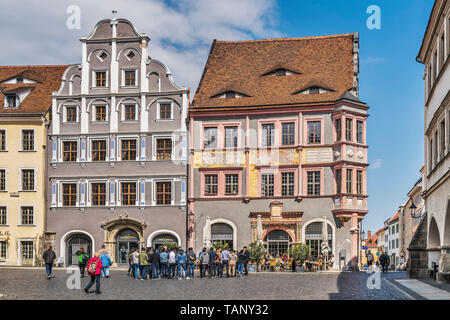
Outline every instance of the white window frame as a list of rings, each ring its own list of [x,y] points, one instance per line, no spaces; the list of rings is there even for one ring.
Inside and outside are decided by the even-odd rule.
[[[0,224],[0,226],[8,226],[9,224],[9,209],[7,204],[2,205],[4,204],[0,205],[0,207],[5,207],[6,209],[6,224]]]
[[[117,161],[133,161],[131,160],[122,160],[121,155],[121,151],[122,145],[121,140],[132,140],[132,139],[136,140],[136,161],[139,161],[140,155],[140,140],[139,136],[133,136],[135,135],[131,136],[123,136],[117,137],[116,142],[116,150],[118,151],[117,158],[116,156]],[[117,144],[118,142],[118,146]]]
[[[8,192],[8,168],[6,167],[0,167],[0,170],[5,170],[5,190],[0,190],[0,192]]]
[[[173,121],[174,119],[174,111],[173,113],[174,107],[174,102],[170,100],[164,101],[166,100],[161,100],[157,101],[157,109],[156,120],[159,121],[165,122],[166,121]],[[161,119],[160,116],[160,105],[162,104],[170,104],[171,106],[171,117],[168,119]]]
[[[79,106],[75,104],[76,105],[66,104],[68,105],[63,105],[63,121],[61,121],[65,124],[78,124],[80,121],[80,116],[81,110]],[[69,107],[75,107],[77,112],[76,115],[76,121],[74,122],[67,121],[67,108]]]
[[[103,69],[102,68],[98,69],[92,70],[92,75],[91,88],[109,88],[109,70],[107,69]],[[106,85],[101,87],[97,87],[96,84],[96,72],[106,72]]]
[[[8,99],[7,97],[8,93],[4,93],[4,109],[17,109],[19,107],[20,103],[19,95],[16,93],[15,92],[16,100],[15,98],[16,102],[16,106],[14,107],[10,107],[8,103]]]
[[[18,226],[36,226],[36,222],[35,217],[36,219],[35,210],[35,206],[33,205],[29,205],[21,204],[23,205],[19,205],[18,222]],[[25,207],[32,207],[33,209],[33,224],[23,224],[22,217],[22,208]]]
[[[5,244],[6,249],[5,250],[5,258],[0,257],[0,262],[4,262],[8,261],[8,242],[4,239],[0,239],[0,242],[4,242]]]
[[[95,180],[91,180],[87,181],[87,188],[86,192],[87,198],[86,203],[88,207],[99,208],[109,207],[110,191],[110,186],[109,181],[104,179],[98,179],[100,180],[93,179]],[[91,200],[92,194],[92,184],[94,183],[104,183],[105,185],[105,205],[103,206],[95,206],[93,205]]]
[[[20,167],[19,170],[19,192],[35,192],[37,191],[36,187],[37,173],[37,168],[33,167]],[[32,190],[22,190],[23,184],[22,185],[23,170],[33,170],[34,172],[34,189]]]
[[[109,108],[108,104],[104,103],[99,103],[95,104],[92,104],[91,109],[92,116],[91,117],[91,121],[95,123],[105,123],[109,122]],[[96,108],[99,106],[105,106],[106,109],[105,112],[106,117],[104,121],[98,120],[96,120]]]
[[[58,157],[59,162],[64,162],[63,159],[63,154],[64,142],[71,142],[76,141],[77,143],[77,157],[75,162],[80,162],[81,146],[81,142],[80,138],[61,138],[63,139],[59,139],[59,153]],[[69,163],[71,162],[66,162]]]
[[[155,161],[167,161],[169,160],[157,160],[157,140],[160,139],[171,139],[172,145],[172,147],[171,160],[168,161],[173,161],[178,159],[175,159],[175,139],[174,135],[154,135],[152,141],[153,148],[152,153],[152,160]]]
[[[157,204],[156,193],[156,183],[161,182],[170,182],[171,184],[171,206],[175,205],[175,180],[173,179],[162,178],[160,179],[153,179],[152,184],[152,206],[163,207],[168,205],[159,205]]]
[[[121,110],[120,121],[126,123],[134,123],[138,121],[139,121],[139,115],[140,109],[139,104],[134,101],[129,103],[125,102],[122,102],[121,105]],[[131,105],[134,104],[135,106],[135,119],[133,120],[125,120],[125,105]]]
[[[80,199],[80,181],[78,180],[60,180],[62,181],[58,181],[58,189],[59,193],[57,197],[58,203],[58,207],[67,208],[71,208],[68,206],[64,206],[63,201],[63,185],[66,184],[76,184],[76,198],[75,207],[79,207]]]
[[[35,152],[36,150],[36,130],[33,128],[20,128],[20,151],[23,152]],[[23,131],[33,131],[33,150],[23,150]]]
[[[126,179],[124,180],[118,180],[117,183],[118,190],[117,191],[117,197],[116,206],[123,206],[121,200],[121,184],[124,183],[135,183],[136,185],[136,196],[135,205],[132,207],[137,206],[135,207],[139,206],[140,200],[140,181],[138,180],[130,180]]]
[[[87,157],[86,157],[88,162],[95,162],[93,163],[102,162],[109,162],[110,156],[110,145],[109,136],[91,136],[89,137],[88,138],[88,144]],[[92,158],[92,143],[93,141],[97,141],[100,140],[106,140],[106,156],[104,161],[93,161]]]
[[[137,88],[139,85],[139,77],[138,68],[134,67],[125,67],[121,69],[121,87],[128,88]],[[125,71],[134,71],[135,73],[135,84],[133,85],[126,85],[125,82]]]
[[[0,128],[1,131],[5,131],[5,150],[0,150],[0,152],[8,152],[8,135],[7,130],[8,132],[7,128]]]
[[[17,263],[18,265],[22,265],[22,242],[32,242],[33,244],[33,261],[32,265],[35,266],[36,258],[36,250],[35,246],[36,244],[35,239],[31,238],[21,238],[17,239],[18,246],[17,249],[18,259]]]

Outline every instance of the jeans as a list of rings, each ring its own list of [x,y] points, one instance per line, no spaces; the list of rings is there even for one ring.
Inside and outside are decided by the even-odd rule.
[[[202,278],[206,276],[206,272],[208,268],[208,265],[206,264],[200,264],[200,277]]]
[[[153,279],[157,279],[159,276],[159,264],[152,264],[152,277]]]
[[[81,276],[84,276],[86,264],[82,263],[79,263],[79,267]]]
[[[105,277],[109,277],[110,272],[109,271],[109,266],[107,267],[102,267],[101,270],[101,276],[103,277],[107,276]]]
[[[168,263],[166,262],[162,262],[161,265],[161,277],[163,277],[167,278],[168,276]]]
[[[229,276],[229,261],[227,260],[223,260],[222,263],[222,267],[221,276],[223,273],[224,268],[226,270],[226,274],[228,278]]]
[[[148,266],[146,265],[139,265],[139,271],[141,279],[142,279],[146,278],[147,272],[147,270]]]
[[[99,293],[100,291],[100,275],[91,275],[91,279],[90,281],[85,288],[85,290],[89,290],[92,285],[96,282],[96,292]]]
[[[53,263],[46,263],[46,271],[48,276],[51,276],[52,271]]]
[[[176,273],[175,266],[176,268],[176,263],[169,263],[169,276],[170,278],[174,278],[175,276],[175,271]]]
[[[386,272],[388,272],[388,265],[387,264],[383,264],[382,269],[383,273]]]
[[[138,278],[138,274],[139,264],[133,264],[133,268],[134,278],[138,279],[136,278]]]
[[[216,262],[211,262],[209,266],[209,271],[208,271],[210,278],[211,276],[214,277],[216,275],[215,270],[216,272],[215,263]]]
[[[218,277],[222,277],[223,266],[221,262],[216,262],[216,273]]]
[[[182,273],[181,270],[184,270],[185,277],[188,277],[186,265],[186,263],[179,263],[177,267],[178,277],[180,278],[182,277]]]
[[[238,276],[243,274],[244,270],[244,264],[241,263],[237,265],[237,270],[236,275]]]
[[[153,274],[152,270],[152,266],[154,265],[150,264],[145,267],[147,267],[146,274],[149,279],[152,279]]]
[[[195,263],[193,262],[189,262],[188,265],[188,273],[189,277],[193,277],[192,278],[194,277],[194,273]]]
[[[245,263],[244,266],[244,274],[247,275],[248,275],[248,263]]]

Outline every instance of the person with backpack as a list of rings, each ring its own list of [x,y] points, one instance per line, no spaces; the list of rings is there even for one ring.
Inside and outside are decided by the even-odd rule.
[[[215,262],[216,260],[215,255],[216,257],[216,252],[215,252],[213,247],[211,247],[209,253],[209,274],[210,278],[215,278],[216,276],[216,267]]]
[[[183,278],[183,270],[184,272],[185,279],[190,279],[190,278],[187,272],[186,264],[187,260],[187,256],[184,252],[183,250],[180,250],[176,256],[177,267],[178,277],[180,280]]]
[[[106,253],[106,249],[102,255],[101,252],[103,251],[99,252],[102,265],[101,272],[101,276],[104,277],[109,278],[110,273],[109,269],[112,264],[112,262],[109,255]]]
[[[367,259],[367,263],[368,267],[367,271],[370,272],[372,271],[372,266],[374,259],[374,258],[373,254],[369,251],[366,256]]]
[[[244,270],[244,266],[246,259],[245,255],[243,250],[241,250],[238,255],[237,258],[237,266],[236,277],[238,277],[242,278]]]
[[[168,263],[169,255],[167,251],[167,249],[163,249],[163,250],[159,255],[160,262],[161,266],[161,278],[168,278],[169,274],[169,267]]]
[[[96,285],[96,289],[95,293],[97,294],[101,294],[100,287],[100,278],[102,265],[99,252],[94,253],[94,257],[89,260],[87,268],[87,271],[91,278],[90,282],[88,283],[84,289],[85,292],[88,293],[90,288],[94,283],[95,281]]]
[[[55,258],[56,260],[56,255],[54,251],[53,252],[52,247],[53,246],[49,245],[47,250],[43,253],[43,260],[44,260],[46,265],[47,279],[51,279],[52,277],[52,269]]]
[[[81,277],[82,278],[84,277],[85,269],[87,264],[89,260],[89,256],[85,251],[84,253],[84,248],[81,248],[74,254],[78,256],[78,260]]]
[[[203,249],[199,256],[200,266],[200,277],[202,278],[206,276],[206,271],[208,268],[210,261],[209,262],[210,257],[208,253],[206,248],[203,248]]]
[[[139,267],[140,279],[142,280],[146,280],[147,278],[147,272],[149,261],[148,256],[146,252],[145,248],[142,248],[140,253],[139,254]]]
[[[176,275],[175,276],[176,271],[175,268],[177,264],[176,259],[176,252],[175,254],[176,249],[175,248],[170,251],[168,260],[169,266],[169,278],[170,278],[174,279]]]
[[[194,277],[194,273],[196,258],[195,251],[194,253],[193,248],[189,248],[188,255],[188,276],[192,278]]]
[[[152,247],[151,252],[151,258],[152,274],[152,279],[159,279],[160,267],[159,269],[160,263],[160,254],[157,252]]]

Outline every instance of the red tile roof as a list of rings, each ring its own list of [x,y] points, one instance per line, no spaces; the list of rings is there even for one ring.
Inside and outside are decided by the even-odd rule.
[[[392,221],[398,220],[399,216],[399,211],[397,211],[397,213],[388,221],[390,222],[394,222]]]
[[[36,65],[34,66],[0,66],[0,115],[9,115],[27,113],[38,113],[42,114],[46,113],[51,106],[52,102],[51,93],[59,89],[64,71],[70,66],[68,65]],[[31,91],[20,104],[17,108],[4,108],[4,94],[9,92],[12,93],[18,93],[23,90],[28,90],[31,89]],[[1,83],[16,77],[21,77],[35,81],[35,83]]]
[[[245,41],[220,41],[214,40],[210,52],[204,71],[192,104],[192,109],[201,108],[233,107],[304,104],[310,104],[336,101],[340,96],[353,87],[354,66],[353,61],[353,40],[354,34],[342,34],[338,35],[300,38],[291,38]],[[333,90],[334,91],[318,94],[293,94],[299,91],[312,86],[317,86]],[[250,96],[242,98],[212,98],[226,91],[236,91]],[[268,72],[274,71],[281,68],[296,72],[292,75],[282,76],[264,75]]]

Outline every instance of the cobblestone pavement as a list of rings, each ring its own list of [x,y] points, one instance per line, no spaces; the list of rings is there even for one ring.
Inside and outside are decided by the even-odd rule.
[[[40,268],[21,269],[17,268],[0,268],[0,300],[9,299],[131,299],[181,299],[198,300],[233,299],[237,300],[260,299],[297,299],[301,300],[358,299],[369,300],[390,299],[410,299],[415,298],[398,289],[392,284],[394,279],[406,279],[406,272],[393,272],[386,275],[382,273],[380,289],[369,289],[367,285],[368,274],[363,272],[297,273],[286,272],[276,273],[252,273],[248,276],[243,278],[228,278],[200,279],[196,273],[195,279],[185,280],[138,280],[130,279],[124,270],[111,270],[111,277],[107,279],[101,278],[101,295],[87,294],[82,290],[76,289],[68,289],[66,283],[69,276],[65,269],[55,268],[52,274],[56,277],[47,281],[44,269]],[[84,278],[80,280],[82,286],[86,285],[88,278]]]

